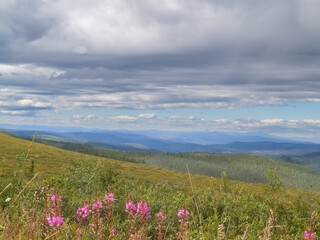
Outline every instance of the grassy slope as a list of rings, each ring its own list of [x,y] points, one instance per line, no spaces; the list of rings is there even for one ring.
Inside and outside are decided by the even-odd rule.
[[[43,143],[70,150],[123,161],[137,163],[141,163],[152,166],[180,171],[186,171],[186,164],[188,165],[191,173],[215,177],[220,177],[223,171],[227,172],[230,179],[241,181],[256,183],[266,183],[266,173],[271,169],[277,169],[276,173],[283,182],[284,187],[299,188],[320,191],[320,184],[319,186],[320,177],[319,173],[301,165],[291,164],[257,155],[249,154],[223,154],[201,153],[183,153],[179,154],[167,153],[155,153],[127,152],[117,151],[85,145],[76,144],[51,141],[47,140]]]
[[[29,159],[35,160],[35,172],[41,172],[41,176],[55,175],[63,171],[68,163],[72,161],[77,161],[83,159],[95,159],[103,161],[104,163],[112,166],[123,175],[129,178],[141,180],[145,182],[156,183],[167,183],[178,188],[189,189],[190,185],[187,173],[185,173],[148,166],[141,164],[137,164],[109,159],[68,151],[37,143],[33,143],[29,156]],[[27,151],[30,146],[30,142],[28,141],[12,137],[4,134],[0,134],[0,179],[5,179],[9,171],[17,166],[15,160],[17,155]],[[195,187],[202,187],[209,186],[213,184],[219,184],[220,180],[216,178],[196,175],[192,175],[192,180]],[[231,184],[237,184],[250,192],[259,194],[259,193],[263,192],[263,186],[258,184],[253,184],[235,181]],[[290,195],[301,195],[300,191],[294,190],[287,190],[286,193]]]
[[[127,201],[129,196],[133,196],[136,200],[145,199],[155,215],[159,208],[164,207],[170,221],[168,226],[174,222],[177,227],[179,223],[176,214],[178,208],[185,204],[192,214],[190,229],[191,239],[200,239],[198,234],[204,234],[203,239],[213,239],[217,234],[218,225],[225,222],[227,235],[226,239],[239,239],[245,228],[249,225],[248,239],[258,239],[263,233],[268,217],[268,211],[271,209],[275,210],[277,218],[281,227],[281,231],[274,231],[276,239],[280,239],[280,232],[284,231],[285,237],[281,239],[301,239],[304,230],[307,229],[308,219],[312,210],[319,212],[320,194],[298,190],[264,191],[263,185],[229,181],[225,188],[222,180],[203,176],[192,175],[192,179],[196,189],[195,198],[190,191],[180,191],[162,186],[131,181],[131,178],[153,183],[166,182],[181,188],[190,188],[187,174],[150,167],[144,165],[118,161],[71,152],[40,144],[34,143],[31,148],[29,160],[34,160],[36,165],[35,172],[42,171],[42,176],[49,175],[58,175],[69,162],[89,158],[98,160],[114,167],[127,179],[123,185],[122,178],[113,187],[117,200],[114,221],[122,234],[126,233],[125,227],[126,217],[123,207]],[[37,215],[30,206],[35,207],[34,200],[34,189],[27,192],[28,188],[18,200],[19,204],[12,208],[7,207],[5,212],[0,213],[0,239],[36,239],[40,236],[43,213],[43,209],[38,210]],[[76,224],[73,218],[79,204],[88,201],[87,196],[79,193],[92,188],[88,187],[80,188],[67,178],[62,178],[63,183],[59,189],[63,197],[64,216],[67,222],[63,228],[61,234],[56,235],[57,239],[71,239],[66,236],[76,229]],[[27,152],[30,142],[0,134],[0,185],[4,186],[2,180],[6,180],[4,168],[16,168],[15,162],[16,155],[22,152]],[[197,209],[194,203],[196,198],[203,221],[202,225],[197,222]],[[154,220],[149,226],[148,234],[152,237],[152,230],[157,226]],[[172,228],[170,239],[175,239],[177,228]],[[76,180],[83,174],[82,170],[75,176]],[[14,199],[15,195],[7,195],[3,199],[9,196]],[[316,226],[315,232],[319,232],[319,226]],[[98,239],[96,238],[84,237],[83,239]],[[17,194],[24,185],[16,190]],[[52,229],[51,233],[56,234],[56,230]],[[87,228],[83,227],[82,230],[88,232]],[[78,194],[70,194],[73,190]],[[96,185],[96,180],[90,183]],[[31,209],[28,214],[25,209]],[[102,191],[106,191],[103,185]],[[33,232],[35,228],[38,232]]]
[[[188,188],[189,186],[188,178],[187,174],[143,165],[125,162],[78,153],[64,150],[49,146],[37,143],[33,143],[28,159],[31,159],[35,161],[35,172],[41,172],[41,176],[55,175],[62,172],[70,162],[88,158],[89,159],[94,159],[103,161],[106,164],[110,165],[122,174],[129,178],[133,178],[147,182],[156,183],[167,183],[182,188]],[[27,152],[31,142],[2,134],[0,134],[0,179],[6,179],[8,172],[16,167],[16,155]],[[216,179],[210,178],[203,176],[195,176],[194,174],[193,179],[195,186],[204,186],[210,183],[219,181]],[[253,185],[251,187],[255,188],[258,192],[261,187]]]

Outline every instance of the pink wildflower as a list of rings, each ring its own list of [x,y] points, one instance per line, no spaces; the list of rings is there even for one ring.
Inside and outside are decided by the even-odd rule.
[[[178,216],[181,217],[188,216],[189,214],[188,210],[182,209],[180,209],[178,213]]]
[[[50,227],[54,227],[55,226],[59,227],[63,225],[64,221],[62,214],[61,204],[62,204],[61,200],[61,196],[58,195],[58,193],[55,195],[51,195],[50,200],[53,202],[48,201],[47,209],[46,210],[46,214],[48,214],[48,216],[46,219]]]
[[[63,217],[56,217],[56,223],[58,227],[63,225],[64,221]]]
[[[180,209],[178,213],[179,218],[179,222],[182,223],[184,223],[185,226],[189,224],[188,220],[189,214],[188,210],[184,209]]]
[[[59,227],[63,225],[64,221],[63,217],[54,217],[48,216],[47,219],[46,219],[51,227],[55,225],[57,225]]]
[[[137,209],[137,208],[133,203],[130,199],[128,203],[126,203],[126,212],[127,212],[131,215],[135,214],[134,213]]]
[[[166,217],[162,211],[160,210],[158,214],[157,215],[158,220],[160,221],[164,221],[166,218]]]
[[[316,238],[315,233],[311,233],[311,229],[308,230],[310,231],[305,231],[304,234],[304,238],[310,240],[316,240]]]
[[[108,220],[110,220],[112,215],[112,208],[115,200],[114,195],[113,193],[109,193],[105,195],[105,200],[106,204],[107,214],[106,216]]]
[[[112,193],[107,194],[105,195],[105,199],[109,202],[110,200],[110,202],[114,202],[115,201],[114,196],[114,194]]]
[[[141,201],[137,203],[137,214],[141,219],[145,219],[146,220],[150,218],[150,215],[148,207],[146,202],[142,201]]]
[[[89,215],[89,214],[93,211],[89,209],[89,205],[87,204],[86,204],[81,208],[79,207],[77,211],[77,214],[80,218],[82,220],[88,217]]]
[[[93,210],[99,211],[103,206],[101,201],[99,200],[98,200],[93,204],[92,209]]]
[[[52,218],[51,216],[48,216],[46,219],[51,227],[55,225],[55,217]]]
[[[52,195],[51,198],[52,201],[55,202],[57,200],[61,201],[61,196]]]
[[[188,233],[188,232],[186,228],[188,226],[189,222],[188,221],[189,213],[183,206],[183,208],[179,210],[178,214],[180,225],[180,226],[178,234],[178,239],[181,240],[185,239]]]

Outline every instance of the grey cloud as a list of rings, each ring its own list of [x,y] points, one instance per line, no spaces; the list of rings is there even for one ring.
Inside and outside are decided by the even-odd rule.
[[[15,95],[21,98],[38,98],[39,101],[52,103],[56,108],[67,108],[95,106],[99,107],[144,108],[193,107],[206,107],[210,108],[225,107],[238,107],[258,105],[282,104],[286,102],[301,101],[310,101],[318,99],[319,81],[315,78],[308,78],[309,73],[304,74],[303,68],[296,78],[293,73],[287,73],[285,69],[275,66],[273,72],[261,73],[256,70],[254,74],[250,73],[250,65],[236,73],[231,71],[210,68],[196,69],[169,69],[165,71],[128,70],[126,71],[112,70],[104,68],[83,68],[66,70],[60,74],[52,74],[55,69],[43,69],[37,74],[34,68],[26,72],[9,74],[0,79],[1,84],[19,90],[15,91]],[[283,76],[282,80],[278,79],[279,75]],[[238,75],[237,79],[234,75]]]
[[[37,52],[29,56],[29,61],[43,61],[44,53],[62,60],[79,56],[74,62],[85,64],[100,57],[111,60],[113,56],[140,55],[155,56],[165,54],[174,56],[179,53],[191,52],[204,56],[203,52],[214,54],[238,56],[256,56],[268,54],[279,54],[279,52],[296,53],[306,53],[310,50],[319,49],[316,39],[319,39],[319,28],[316,22],[320,18],[315,10],[319,7],[319,3],[308,1],[259,1],[254,3],[250,1],[195,1],[138,1],[132,2],[123,0],[114,2],[101,1],[101,0],[75,2],[70,0],[65,1],[17,1],[3,9],[5,22],[13,22],[6,27],[8,33],[3,35],[2,39],[9,35],[19,40],[28,39],[32,40],[39,39],[26,47],[25,51],[29,54],[31,50]],[[87,49],[88,55],[74,54],[75,47]]]
[[[121,0],[117,1],[85,0],[27,1],[18,0],[0,2],[0,57],[0,87],[9,88],[14,91],[18,99],[32,99],[50,104],[53,109],[87,107],[150,108],[201,107],[211,108],[279,104],[297,101],[318,101],[320,52],[320,16],[317,11],[320,7],[320,2],[303,0],[237,1],[200,0],[196,1],[133,1]],[[5,65],[11,66],[15,69],[7,71]]]

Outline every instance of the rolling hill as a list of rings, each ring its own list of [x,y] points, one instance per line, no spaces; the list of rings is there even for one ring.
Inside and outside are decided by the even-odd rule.
[[[128,228],[130,234],[130,216],[124,209],[130,199],[135,203],[145,201],[148,205],[152,217],[147,221],[141,231],[151,239],[156,239],[158,222],[156,216],[160,209],[165,213],[168,220],[163,223],[167,232],[165,239],[176,239],[181,225],[177,214],[181,207],[190,210],[187,229],[190,239],[216,240],[223,233],[226,239],[262,239],[266,234],[271,234],[276,239],[302,239],[304,231],[308,229],[310,216],[319,209],[319,194],[313,191],[283,188],[271,181],[266,184],[256,184],[239,181],[232,181],[224,175],[220,178],[196,175],[124,161],[133,161],[150,164],[154,161],[159,164],[166,159],[168,163],[188,163],[191,172],[199,164],[218,171],[227,170],[229,177],[238,172],[248,176],[255,176],[251,180],[259,182],[271,165],[279,169],[275,172],[281,179],[286,171],[286,179],[282,179],[285,185],[291,182],[292,186],[319,191],[318,185],[311,189],[309,184],[319,182],[319,175],[305,168],[254,155],[240,154],[229,154],[225,155],[204,153],[184,154],[124,152],[107,150],[116,158],[123,158],[121,161],[63,150],[50,146],[13,137],[3,132],[0,136],[0,239],[53,239],[72,239],[79,235],[84,239],[99,239],[105,234],[110,235],[109,225],[115,226],[120,239],[128,239]],[[87,203],[93,209],[98,200],[111,190],[116,198],[110,219],[93,211],[86,221],[79,221],[77,209]],[[48,224],[48,213],[56,214],[53,209],[64,218],[64,224],[58,228]],[[83,150],[108,151],[105,149],[97,149],[91,146],[67,143],[74,147],[83,147]],[[100,224],[99,231],[93,231],[94,223]],[[53,195],[61,197],[58,204],[53,199]],[[320,226],[311,224],[317,234]],[[32,166],[34,162],[34,171],[29,171]],[[262,176],[256,170],[260,167]],[[271,180],[278,180],[274,174]],[[274,225],[270,225],[270,219],[274,221]],[[108,208],[104,203],[104,212]],[[141,226],[139,221],[135,226]],[[304,180],[307,184],[302,186]],[[53,203],[55,207],[51,209]]]
[[[320,191],[319,180],[320,182],[320,176],[317,172],[305,167],[294,164],[286,163],[265,157],[251,154],[221,154],[199,153],[183,153],[179,154],[169,153],[146,153],[115,151],[103,149],[85,145],[73,144],[69,145],[68,149],[92,154],[108,158],[104,158],[72,152],[48,146],[42,144],[34,143],[30,156],[35,162],[35,167],[36,171],[40,171],[44,174],[53,174],[61,171],[68,162],[87,158],[100,159],[108,164],[115,165],[122,172],[127,171],[125,175],[151,180],[170,182],[170,175],[164,168],[181,172],[186,171],[187,164],[191,173],[213,177],[220,177],[223,170],[227,173],[230,179],[235,180],[254,183],[266,183],[266,174],[269,170],[276,169],[275,171],[282,181],[285,187],[306,189]],[[6,169],[13,168],[15,160],[17,154],[24,152],[28,149],[28,141],[23,140],[4,135],[0,135],[0,150],[2,157],[0,165],[2,170],[1,176],[6,177]],[[178,176],[186,176],[179,172],[174,178]],[[60,142],[60,147],[64,147],[68,146]],[[160,176],[164,173],[168,178]],[[199,177],[199,179],[204,179],[204,177]],[[157,170],[151,167],[157,167]],[[113,160],[114,158],[121,161]],[[151,171],[152,174],[146,173]],[[139,163],[138,165],[132,163]]]

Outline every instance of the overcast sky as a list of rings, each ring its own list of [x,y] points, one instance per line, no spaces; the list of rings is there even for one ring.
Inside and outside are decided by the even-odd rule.
[[[281,136],[315,138],[320,135],[320,1],[315,0],[145,0],[0,0],[0,123],[22,124],[39,124],[109,128],[217,131],[260,132]]]

